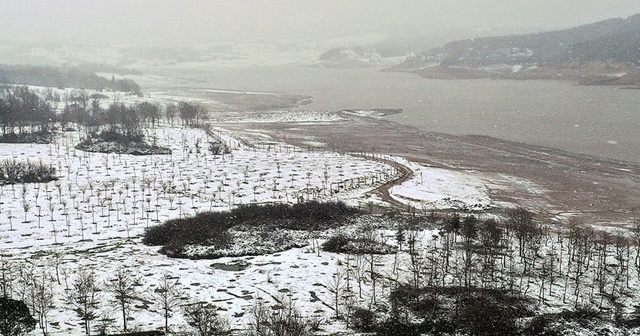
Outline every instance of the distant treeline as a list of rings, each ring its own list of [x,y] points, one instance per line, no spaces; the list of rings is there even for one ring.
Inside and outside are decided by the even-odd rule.
[[[98,90],[109,90],[125,92],[141,95],[141,90],[138,84],[134,81],[130,79],[117,79],[113,78],[109,79],[99,76],[92,72],[72,67],[58,67],[44,66],[22,65],[0,65],[0,83],[65,88],[78,88]]]
[[[99,73],[99,72],[116,74],[121,75],[141,75],[142,73],[140,70],[115,66],[107,64],[93,63],[85,63],[83,64],[78,64],[77,67],[81,71],[93,73]]]

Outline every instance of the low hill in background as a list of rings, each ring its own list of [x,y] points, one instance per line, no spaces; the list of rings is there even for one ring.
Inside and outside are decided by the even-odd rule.
[[[568,29],[541,33],[488,37],[455,41],[446,44],[441,48],[431,49],[408,59],[403,63],[390,68],[387,70],[416,72],[428,78],[494,78],[533,79],[556,78],[575,79],[584,84],[640,85],[640,81],[637,75],[640,64],[640,14],[628,17],[612,19]]]

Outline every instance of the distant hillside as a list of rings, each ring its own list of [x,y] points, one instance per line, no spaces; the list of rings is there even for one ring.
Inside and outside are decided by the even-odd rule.
[[[0,84],[15,84],[54,87],[65,87],[101,90],[107,89],[117,91],[128,92],[140,95],[141,93],[139,85],[135,81],[128,79],[109,79],[99,76],[92,72],[72,67],[63,67],[20,65],[0,65]]]
[[[507,31],[502,28],[489,28],[482,30],[460,29],[444,31],[425,31],[403,32],[388,36],[375,42],[365,44],[353,45],[346,45],[332,48],[321,54],[318,58],[319,63],[328,67],[361,67],[397,64],[410,56],[425,50],[442,46],[453,39],[475,38],[499,34]]]
[[[426,51],[388,70],[417,72],[426,77],[441,78],[477,78],[482,77],[523,79],[532,78],[559,78],[578,79],[582,82],[590,84],[611,84],[627,74],[634,77],[640,65],[640,14],[625,18],[611,19],[570,29],[541,33],[481,38],[457,41],[448,43],[441,48]],[[637,82],[627,79],[630,85],[637,85]]]

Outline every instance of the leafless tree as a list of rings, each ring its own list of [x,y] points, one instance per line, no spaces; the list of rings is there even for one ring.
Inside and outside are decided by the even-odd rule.
[[[325,286],[333,295],[333,300],[335,312],[335,318],[338,319],[340,318],[340,313],[339,311],[341,295],[343,291],[345,284],[344,273],[340,268],[334,274],[325,281]]]
[[[407,265],[412,275],[412,284],[415,290],[418,290],[421,286],[421,277],[425,269],[426,263],[425,259],[421,252],[421,248],[420,243],[422,239],[422,234],[418,231],[412,230],[407,232],[407,244],[409,256],[409,264]]]
[[[99,303],[98,296],[99,288],[96,281],[94,271],[89,269],[80,268],[77,273],[77,276],[72,285],[71,290],[66,293],[66,298],[67,302],[73,305],[78,313],[84,324],[85,334],[90,336],[91,332],[91,323],[96,317],[96,309]]]
[[[252,310],[252,320],[250,327],[249,335],[254,336],[306,336],[311,335],[312,324],[308,319],[304,318],[295,305],[291,300],[282,296],[277,298],[278,305],[270,307],[261,299],[257,300]]]
[[[178,109],[176,105],[174,104],[168,104],[167,106],[166,104],[164,111],[165,117],[169,123],[173,126],[174,119],[177,113]]]
[[[3,297],[7,298],[11,298],[13,289],[13,283],[15,279],[15,266],[11,260],[4,255],[4,252],[0,251],[0,293]]]
[[[199,302],[185,306],[184,309],[184,316],[187,322],[195,331],[198,336],[219,336],[228,335],[230,331],[230,328],[227,321],[219,316],[217,312],[217,307],[206,303]]]
[[[163,315],[165,323],[165,333],[169,333],[169,319],[173,314],[178,306],[179,308],[181,294],[177,287],[177,281],[172,281],[172,280],[169,274],[164,274],[157,286],[151,294],[154,299],[159,305]]]
[[[525,244],[527,240],[534,231],[534,222],[533,213],[519,206],[518,208],[510,210],[507,215],[508,216],[507,225],[507,234],[513,232],[518,240],[519,246],[519,256],[524,259],[525,249]]]
[[[48,320],[49,312],[52,310],[54,302],[54,292],[52,284],[53,278],[45,267],[41,267],[41,273],[34,276],[32,280],[32,284],[33,288],[32,292],[33,298],[32,298],[34,313],[37,316],[40,329],[44,335],[48,335]]]
[[[471,278],[473,267],[474,242],[478,235],[478,221],[476,217],[471,215],[464,218],[462,222],[461,229],[461,234],[463,241],[463,246],[464,252],[463,256],[464,260],[463,265],[464,283],[465,287],[471,287]]]
[[[105,290],[112,295],[122,314],[123,325],[123,329],[126,333],[127,329],[127,322],[130,312],[130,307],[137,293],[136,289],[137,279],[131,276],[128,270],[123,267],[119,267],[112,278],[105,283]]]
[[[483,251],[483,256],[482,267],[483,279],[488,278],[489,282],[483,280],[483,284],[487,283],[494,284],[496,262],[500,243],[503,237],[503,233],[497,222],[493,219],[489,219],[484,221],[480,228],[478,235]]]

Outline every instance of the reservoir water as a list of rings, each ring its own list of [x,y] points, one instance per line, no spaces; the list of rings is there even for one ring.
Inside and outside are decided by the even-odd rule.
[[[461,135],[484,135],[513,141],[539,145],[606,158],[640,163],[640,91],[594,86],[578,86],[568,81],[461,80],[429,80],[412,74],[383,72],[373,68],[333,69],[287,65],[287,66],[216,68],[190,73],[183,73],[184,77],[201,80],[193,86],[214,88],[288,93],[314,96],[314,102],[300,109],[337,110],[351,108],[401,108],[405,113],[386,117],[392,121],[430,131]]]

